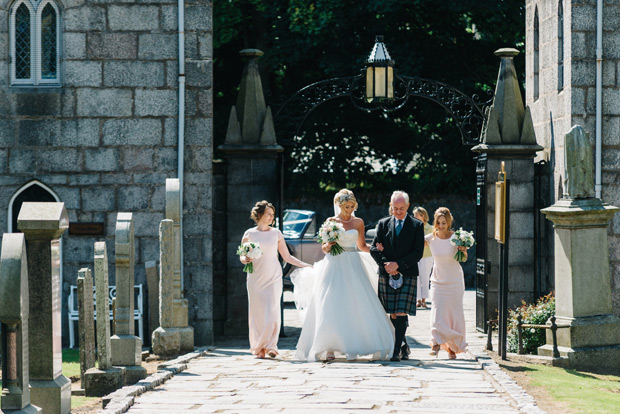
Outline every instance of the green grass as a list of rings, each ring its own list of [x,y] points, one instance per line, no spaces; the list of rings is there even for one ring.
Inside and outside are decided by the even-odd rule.
[[[96,400],[99,398],[95,397],[74,396],[72,396],[71,399],[71,407],[72,409],[80,407],[89,403],[94,400]]]
[[[80,377],[79,349],[71,349],[67,348],[62,350],[62,371],[63,375],[69,378],[74,377]]]
[[[610,413],[618,413],[620,405],[620,376],[593,374],[555,367],[528,364],[526,369],[531,385],[544,388],[555,400],[566,403],[574,412],[595,414]]]

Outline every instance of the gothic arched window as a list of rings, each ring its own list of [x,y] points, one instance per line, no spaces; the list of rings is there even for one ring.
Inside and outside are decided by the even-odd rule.
[[[534,22],[533,35],[534,39],[533,41],[534,45],[533,46],[534,50],[533,57],[533,61],[534,67],[533,71],[534,77],[534,100],[537,100],[539,97],[539,84],[540,64],[540,60],[539,51],[540,45],[539,22],[538,11],[539,10],[535,9]]]
[[[563,4],[562,0],[558,0],[558,57],[557,61],[558,91],[563,90],[564,84],[564,23],[563,8]]]
[[[29,85],[33,86],[50,85],[57,85],[61,82],[59,77],[60,57],[60,19],[58,5],[52,0],[17,0],[12,6],[10,12],[10,61],[11,85]]]

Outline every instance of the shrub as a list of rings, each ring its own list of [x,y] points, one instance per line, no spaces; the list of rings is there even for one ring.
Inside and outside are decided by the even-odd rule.
[[[522,306],[514,310],[509,311],[508,323],[507,348],[508,352],[518,352],[517,322],[517,315],[521,315],[523,324],[531,324],[544,325],[550,317],[555,314],[555,299],[552,293],[538,299],[537,304],[527,304],[522,300]],[[523,351],[527,354],[536,354],[538,347],[546,344],[546,329],[530,328],[522,328]]]

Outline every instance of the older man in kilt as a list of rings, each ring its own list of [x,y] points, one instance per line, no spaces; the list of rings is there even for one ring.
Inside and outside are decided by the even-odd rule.
[[[378,296],[386,312],[390,314],[390,318],[395,328],[395,344],[391,361],[398,361],[402,358],[408,358],[408,345],[403,344],[408,324],[408,315],[416,315],[416,279],[418,275],[418,261],[422,258],[424,247],[424,230],[422,222],[407,214],[410,205],[407,193],[400,191],[395,191],[392,195],[390,204],[393,215],[380,220],[377,225],[376,232],[370,251],[373,258],[379,266],[379,273]]]

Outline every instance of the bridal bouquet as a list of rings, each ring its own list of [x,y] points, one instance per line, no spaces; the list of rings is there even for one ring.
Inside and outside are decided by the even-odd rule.
[[[454,235],[455,237],[450,239],[450,243],[455,246],[463,246],[469,248],[474,245],[475,240],[473,236],[473,232],[466,232],[462,227],[458,229],[460,230],[456,230]],[[458,262],[464,262],[466,257],[464,252],[458,250],[454,257]]]
[[[332,242],[337,243],[333,245],[330,250],[330,254],[334,256],[340,254],[344,251],[342,247],[338,244],[338,242],[345,232],[345,230],[341,223],[335,222],[337,221],[328,220],[320,227],[317,238],[317,242],[321,243]]]
[[[237,251],[237,255],[241,256],[245,256],[251,259],[257,259],[261,257],[263,253],[260,247],[260,243],[250,242],[245,242],[239,246]],[[244,266],[243,271],[249,273],[253,273],[254,270],[252,261]]]

